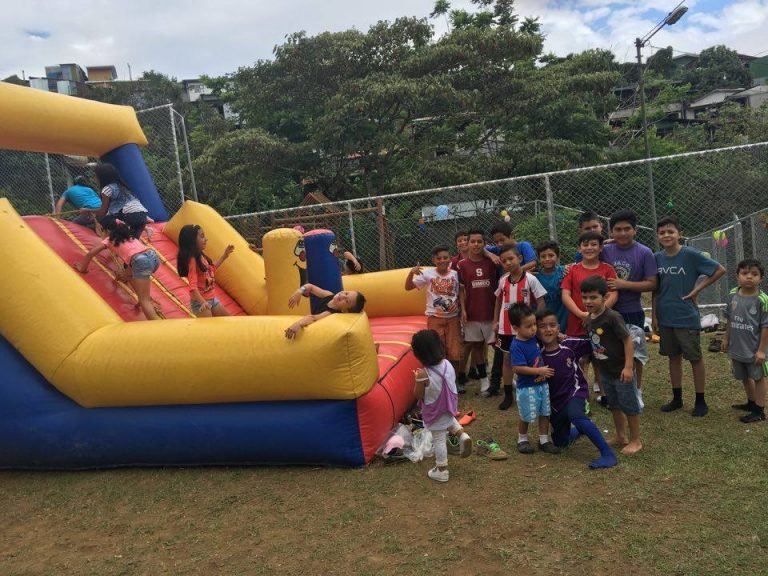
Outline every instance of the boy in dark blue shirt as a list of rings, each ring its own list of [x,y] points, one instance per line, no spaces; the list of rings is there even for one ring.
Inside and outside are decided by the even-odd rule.
[[[510,348],[510,362],[517,377],[517,392],[516,397],[520,419],[518,423],[518,452],[531,455],[534,451],[528,439],[528,428],[530,423],[537,421],[539,433],[539,450],[555,455],[561,451],[549,439],[549,418],[551,410],[547,378],[554,376],[554,370],[545,365],[536,338],[537,326],[536,317],[532,309],[524,304],[513,304],[509,310],[509,319],[516,332],[516,337],[512,341]]]

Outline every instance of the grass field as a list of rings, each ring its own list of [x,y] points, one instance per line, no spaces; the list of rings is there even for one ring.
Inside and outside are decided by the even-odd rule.
[[[481,399],[471,393],[462,399],[462,408],[475,407],[480,418],[468,428],[475,439],[493,435],[510,454],[510,460],[495,463],[477,456],[451,460],[451,482],[437,485],[425,476],[432,462],[374,465],[354,470],[292,467],[278,468],[139,469],[70,473],[0,472],[0,506],[3,529],[0,533],[0,575],[75,574],[114,575],[165,574],[293,574],[297,575],[526,574],[651,574],[680,575],[768,574],[767,487],[768,423],[742,425],[730,404],[743,398],[741,386],[731,380],[725,355],[707,353],[709,417],[691,418],[693,393],[688,370],[685,385],[686,410],[664,415],[657,409],[669,396],[665,361],[656,356],[654,347],[645,385],[646,410],[641,424],[645,450],[611,470],[591,471],[584,466],[596,452],[584,438],[562,455],[519,456],[514,450],[515,409],[504,414],[496,409],[498,399]],[[594,418],[602,430],[610,429],[610,413],[597,407]]]

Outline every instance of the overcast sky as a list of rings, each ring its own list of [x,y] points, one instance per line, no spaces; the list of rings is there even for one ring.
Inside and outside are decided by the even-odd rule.
[[[427,17],[435,0],[216,0],[46,0],[5,1],[0,26],[0,79],[13,74],[42,77],[46,65],[75,62],[82,66],[115,64],[120,79],[127,79],[129,63],[136,78],[143,70],[153,69],[181,79],[223,74],[271,57],[274,45],[282,43],[285,35],[304,29],[310,35],[327,30],[338,31],[353,27],[364,31],[376,21],[404,16]],[[634,59],[633,39],[646,33],[677,4],[677,0],[612,1],[606,0],[516,0],[517,12],[522,16],[539,16],[546,36],[545,50],[561,55],[590,48],[612,49],[620,60]],[[696,52],[716,44],[724,44],[745,54],[768,55],[768,0],[688,0],[689,11],[677,25],[665,28],[652,39],[652,46],[671,46],[678,52]],[[446,32],[445,19],[433,20],[437,34]],[[452,0],[452,8],[471,6],[468,0]]]

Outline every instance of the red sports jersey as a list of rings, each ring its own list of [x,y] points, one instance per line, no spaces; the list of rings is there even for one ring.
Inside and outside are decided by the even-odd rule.
[[[581,294],[581,284],[587,278],[593,276],[599,276],[605,279],[616,278],[617,275],[613,266],[600,261],[598,268],[590,269],[585,268],[582,261],[569,267],[567,272],[561,284],[561,289],[567,289],[571,291],[571,297],[580,310],[585,311]],[[575,316],[569,312],[567,321],[566,334],[569,336],[586,336],[586,330],[581,319]]]
[[[490,259],[484,257],[481,261],[474,261],[468,258],[460,261],[458,265],[458,270],[460,282],[465,291],[465,306],[468,321],[492,322],[495,303],[495,292],[497,284],[496,267]]]

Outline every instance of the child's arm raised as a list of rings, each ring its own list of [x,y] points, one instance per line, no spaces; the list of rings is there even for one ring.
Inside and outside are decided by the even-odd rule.
[[[303,285],[295,291],[289,299],[288,304],[289,308],[295,307],[299,302],[301,297],[304,296],[308,297],[311,295],[321,298],[334,295],[331,291],[325,290],[314,285],[308,283]]]
[[[228,245],[225,249],[222,255],[213,265],[217,268],[222,265],[225,260],[233,253],[235,248],[234,245]]]
[[[429,380],[426,371],[423,369],[414,370],[415,383],[414,384],[414,394],[417,400],[423,400],[425,395],[425,388],[429,385]]]
[[[87,253],[82,261],[73,265],[75,269],[82,273],[87,273],[90,262],[98,253],[108,248],[104,243],[100,243],[95,246]]]
[[[405,283],[405,290],[408,291],[418,288],[413,280],[415,276],[421,275],[422,271],[421,267],[418,261],[417,261],[416,265],[410,270],[406,278]]]

